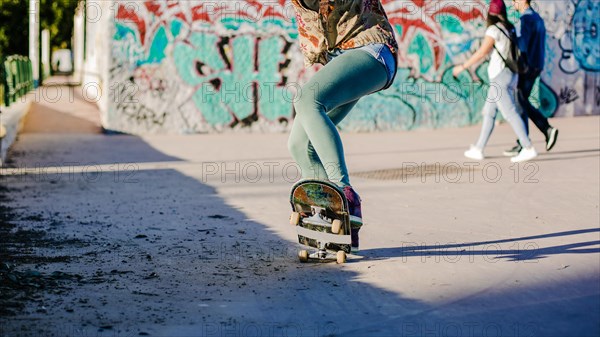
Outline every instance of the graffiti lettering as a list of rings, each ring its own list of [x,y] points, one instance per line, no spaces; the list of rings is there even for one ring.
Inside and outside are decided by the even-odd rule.
[[[176,0],[115,1],[114,32],[111,43],[111,99],[108,116],[108,127],[134,132],[198,132],[256,125],[261,130],[284,129],[293,118],[293,101],[302,94],[303,85],[320,66],[304,68],[302,55],[296,43],[297,33],[294,9],[287,0],[238,0],[234,1]],[[462,126],[479,122],[488,87],[487,62],[456,79],[449,74],[453,65],[462,63],[478,48],[485,31],[485,20],[489,0],[454,1],[450,0],[381,0],[399,42],[398,70],[395,82],[388,90],[361,99],[353,111],[340,126],[344,130],[402,130],[426,127]],[[598,113],[598,89],[599,63],[598,2],[591,0],[549,0],[539,7],[534,0],[534,5],[545,20],[548,31],[545,68],[541,80],[535,85],[531,100],[546,116]],[[510,5],[510,18],[518,22],[518,15]]]

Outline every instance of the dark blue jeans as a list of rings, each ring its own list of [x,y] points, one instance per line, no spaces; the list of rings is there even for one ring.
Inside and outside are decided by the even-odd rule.
[[[543,134],[547,137],[547,131],[550,127],[549,123],[546,117],[528,101],[536,80],[541,71],[536,71],[531,73],[519,75],[518,83],[517,87],[518,91],[518,101],[520,108],[520,115],[524,122],[527,135],[529,135],[528,119],[530,119]]]

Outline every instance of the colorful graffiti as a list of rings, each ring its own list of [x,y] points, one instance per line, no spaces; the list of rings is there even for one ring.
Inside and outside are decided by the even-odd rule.
[[[482,35],[481,25],[486,11],[486,3],[482,0],[470,1],[461,3],[450,1],[437,0],[425,1],[403,1],[383,0],[384,5],[390,21],[396,29],[400,48],[399,63],[404,67],[411,69],[411,75],[431,80],[438,79],[447,64],[475,46]]]
[[[600,2],[592,0],[581,0],[578,4],[573,17],[572,29],[573,51],[575,57],[579,63],[582,69],[595,72],[600,71],[600,35],[597,30],[600,29]]]
[[[294,9],[287,0],[206,1],[202,0],[149,0],[132,2],[115,0],[114,33],[111,40],[110,103],[106,120],[106,128],[135,133],[156,132],[209,132],[243,128],[286,131],[294,115],[292,103],[302,85],[319,67],[304,69],[302,56],[295,41],[297,37]],[[340,127],[345,130],[405,130],[423,127],[432,128],[469,125],[479,121],[488,81],[485,62],[475,70],[456,79],[450,75],[452,65],[462,62],[477,49],[485,30],[485,17],[489,0],[452,1],[448,0],[381,0],[395,29],[400,48],[398,59],[399,69],[394,85],[387,90],[362,99]],[[591,0],[550,0],[538,10],[548,22],[547,66],[531,100],[549,116],[597,113],[598,91],[598,46],[597,23],[598,2]],[[570,13],[568,19],[560,16],[566,12]],[[571,81],[560,82],[566,75]]]
[[[596,32],[598,24],[600,24],[600,17],[596,14],[600,9],[600,3],[596,1],[582,0],[576,3],[567,1],[563,4],[553,4],[544,10],[549,16],[556,17],[564,14],[563,10],[569,13],[571,24],[567,25],[563,22],[559,21],[550,24],[552,29],[551,32],[557,40],[560,52],[560,59],[558,66],[561,72],[568,74],[572,74],[576,73],[580,70],[596,72],[600,70],[600,37]]]
[[[302,69],[300,53],[294,43],[297,34],[291,18],[294,10],[286,6],[285,0],[265,2],[253,1],[229,1],[225,2],[152,0],[141,3],[119,3],[115,23],[116,28],[112,47],[113,67],[111,71],[112,82],[119,83],[114,99],[117,119],[122,115],[121,124],[140,125],[139,130],[161,131],[175,128],[188,132],[208,131],[237,126],[262,125],[268,128],[285,128],[293,116],[292,102],[297,85],[311,70]]]
[[[396,29],[399,46],[399,70],[394,84],[386,91],[364,98],[358,103],[356,109],[361,113],[351,114],[342,125],[343,129],[361,131],[411,129],[421,127],[434,128],[448,126],[462,126],[472,124],[480,120],[479,112],[484,102],[488,79],[485,70],[486,63],[470,74],[466,74],[457,79],[453,78],[450,72],[452,66],[465,60],[469,53],[477,48],[484,31],[483,20],[487,5],[481,0],[458,3],[454,1],[435,0],[429,1],[402,1],[384,0],[383,3],[390,21]]]
[[[600,39],[597,30],[600,25],[600,2],[593,0],[569,0],[567,1],[552,1],[544,2],[544,6],[538,6],[538,10],[545,19],[547,31],[546,62],[542,79],[547,88],[546,92],[557,97],[556,115],[563,116],[572,116],[598,114],[600,107],[597,93],[600,89]]]

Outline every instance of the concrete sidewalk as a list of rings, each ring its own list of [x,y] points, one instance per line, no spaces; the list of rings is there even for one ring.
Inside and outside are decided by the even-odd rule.
[[[600,117],[551,120],[561,131],[554,150],[545,153],[540,133],[531,135],[541,155],[532,163],[513,165],[500,152],[513,144],[515,137],[507,124],[497,126],[486,153],[491,157],[479,163],[463,159],[462,152],[477,138],[479,126],[460,129],[424,130],[400,133],[342,134],[353,183],[362,197],[366,224],[361,234],[361,252],[344,265],[297,263],[294,228],[288,225],[288,192],[298,175],[286,149],[287,134],[238,134],[140,137],[86,133],[22,133],[11,153],[11,168],[2,168],[3,219],[1,231],[7,239],[2,255],[6,275],[12,273],[24,280],[33,274],[44,288],[25,296],[10,288],[13,297],[0,300],[8,304],[0,316],[0,335],[13,336],[136,336],[544,336],[597,336],[600,332]]]
[[[7,151],[15,141],[19,133],[102,133],[99,111],[95,103],[89,100],[87,96],[94,97],[75,85],[69,76],[54,76],[44,80],[44,86],[39,87],[20,98],[8,107],[1,107],[0,120],[0,166],[4,166],[2,162],[6,159]]]

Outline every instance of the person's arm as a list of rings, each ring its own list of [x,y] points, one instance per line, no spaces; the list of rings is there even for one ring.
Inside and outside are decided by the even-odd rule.
[[[461,72],[469,68],[473,65],[476,64],[490,53],[493,49],[495,41],[492,37],[486,35],[482,44],[478,50],[465,62],[461,65],[458,65],[454,67],[452,72],[454,77],[458,76]]]

